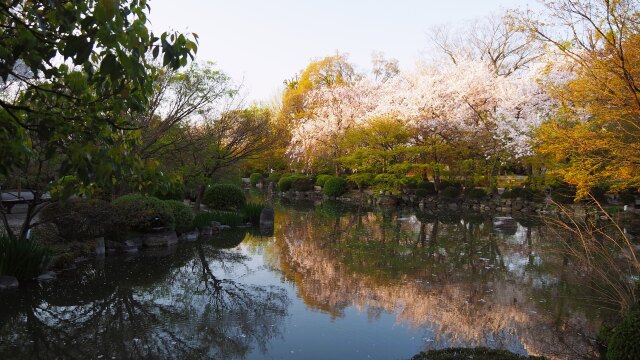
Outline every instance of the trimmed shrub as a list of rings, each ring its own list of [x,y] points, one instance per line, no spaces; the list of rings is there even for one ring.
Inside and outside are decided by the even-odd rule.
[[[278,187],[280,191],[285,192],[289,191],[292,187],[292,185],[295,180],[295,176],[285,176],[287,177],[282,177],[278,182]]]
[[[631,359],[631,354],[640,354],[640,342],[637,340],[640,339],[640,310],[637,306],[628,312],[621,323],[608,333],[608,340],[606,357],[608,360]]]
[[[115,226],[116,217],[114,211],[114,207],[109,203],[103,200],[97,199],[90,199],[77,198],[64,201],[54,202],[44,207],[40,214],[41,221],[54,224],[58,231],[58,235],[64,240],[77,241],[92,239],[96,237],[103,236],[110,227]]]
[[[244,222],[250,222],[255,225],[259,223],[261,213],[265,206],[263,203],[247,203],[242,209],[241,213],[242,213]]]
[[[203,200],[204,204],[208,206],[210,209],[223,210],[237,210],[243,207],[246,202],[245,194],[241,188],[237,186],[229,184],[216,184],[210,186],[206,191]]]
[[[378,187],[385,190],[393,189],[397,188],[400,182],[400,180],[395,176],[396,175],[383,173],[384,174],[379,174],[375,176],[374,180],[374,184]]]
[[[316,183],[314,183],[318,186],[324,187],[327,180],[333,177],[332,175],[322,174],[320,175],[318,175],[316,179]]]
[[[278,183],[282,176],[282,174],[276,173],[271,173],[270,175],[269,173],[268,180],[269,182]]]
[[[469,199],[476,200],[480,200],[486,198],[487,194],[487,190],[480,188],[466,188],[464,192],[464,196]]]
[[[332,176],[330,179],[326,180],[323,190],[324,194],[331,197],[335,197],[340,196],[347,191],[347,182],[343,177]]]
[[[457,187],[453,186],[449,186],[445,188],[440,192],[441,196],[446,199],[454,199],[459,197],[461,193],[461,189]]]
[[[419,189],[426,190],[426,195],[434,195],[437,193],[435,188],[435,184],[432,182],[426,181],[422,181],[418,186]]]
[[[29,280],[41,274],[48,264],[50,257],[50,253],[48,249],[39,245],[35,242],[31,240],[19,239],[12,237],[0,235],[0,276],[13,276],[20,280]]]
[[[181,201],[173,200],[165,200],[164,203],[170,208],[175,220],[175,229],[177,233],[182,233],[187,232],[193,229],[192,225],[194,217],[193,212],[190,207],[185,204]]]
[[[635,203],[636,196],[634,196],[638,193],[631,190],[626,190],[628,191],[621,192],[618,196],[619,201],[624,205],[631,205]]]
[[[263,178],[263,175],[260,173],[252,173],[249,177],[251,185],[254,186],[261,182]]]
[[[154,228],[163,227],[174,229],[175,221],[171,208],[163,201],[153,197],[137,194],[129,194],[121,197],[113,201],[114,210],[118,217],[126,226],[129,230],[143,232],[147,232]]]
[[[296,191],[302,191],[300,192],[308,191],[312,191],[314,188],[314,183],[313,179],[310,178],[305,176],[296,176],[292,184],[291,188]]]

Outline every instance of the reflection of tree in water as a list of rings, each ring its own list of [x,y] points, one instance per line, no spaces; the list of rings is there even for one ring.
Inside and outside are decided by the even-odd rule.
[[[544,354],[552,358],[571,358],[593,354],[594,345],[585,334],[592,331],[598,322],[587,318],[588,311],[578,305],[576,299],[587,291],[578,269],[573,268],[562,257],[546,248],[554,240],[544,241],[543,228],[518,228],[515,234],[506,235],[496,231],[490,218],[467,219],[453,216],[417,218],[415,214],[355,212],[334,220],[308,213],[293,213],[276,232],[281,262],[280,266],[288,279],[296,282],[300,295],[307,305],[337,317],[348,307],[353,305],[374,319],[384,312],[396,315],[398,321],[425,331],[425,348],[479,345],[507,349],[521,353]],[[573,299],[566,296],[566,289],[571,289]]]
[[[176,254],[163,258],[137,258],[130,262],[117,261],[106,265],[103,270],[81,272],[78,277],[53,283],[52,288],[37,290],[30,294],[16,293],[20,298],[3,298],[7,304],[0,312],[0,357],[23,358],[96,358],[100,356],[120,358],[242,358],[255,346],[264,352],[269,339],[280,335],[289,300],[282,288],[243,284],[236,280],[248,273],[242,262],[246,259],[238,253],[218,250],[200,244],[179,249]]]

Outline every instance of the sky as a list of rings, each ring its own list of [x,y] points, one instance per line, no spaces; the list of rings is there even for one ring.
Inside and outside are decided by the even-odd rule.
[[[284,80],[292,77],[306,67],[310,61],[340,52],[346,53],[359,71],[365,72],[369,69],[373,51],[383,52],[388,58],[398,59],[402,69],[411,68],[419,59],[429,55],[429,29],[435,26],[448,24],[459,26],[474,19],[516,7],[524,8],[537,6],[535,0],[334,0],[150,0],[150,26],[156,35],[168,30],[197,33],[200,39],[196,61],[213,61],[237,83],[241,83],[247,101],[271,101],[281,92]]]

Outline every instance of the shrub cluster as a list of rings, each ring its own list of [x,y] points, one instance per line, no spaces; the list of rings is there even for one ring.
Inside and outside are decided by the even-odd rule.
[[[461,194],[461,190],[459,187],[453,186],[449,186],[440,191],[440,195],[444,198],[450,200],[458,198]]]
[[[420,192],[426,196],[435,195],[436,193],[435,183],[428,181],[422,181],[418,186],[418,190],[424,190]]]
[[[314,188],[314,184],[315,184],[312,178],[304,176],[296,176],[292,184],[292,188],[293,190],[303,192],[308,191],[312,191]]]
[[[466,188],[464,192],[464,196],[468,199],[476,200],[480,200],[486,198],[487,194],[487,190],[480,188]]]
[[[575,188],[568,185],[560,185],[551,189],[551,197],[554,202],[561,204],[573,204],[576,194]]]
[[[192,230],[193,228],[192,223],[193,225],[194,214],[190,207],[185,204],[181,201],[173,200],[167,200],[163,202],[170,208],[175,220],[175,228],[176,232],[180,234]]]
[[[318,175],[316,179],[316,183],[314,183],[318,186],[324,187],[327,180],[333,177],[332,175],[322,174],[320,175]]]
[[[104,235],[106,231],[113,227],[118,227],[118,218],[113,206],[109,202],[98,199],[73,198],[66,201],[62,201],[54,202],[44,207],[40,214],[42,222],[54,224],[60,237],[64,240],[75,241],[80,241],[90,239]]]
[[[534,190],[530,188],[525,188],[517,187],[510,190],[505,190],[501,196],[502,198],[509,199],[520,199],[528,201],[543,201],[545,196],[544,193],[538,190]]]
[[[113,201],[114,211],[119,222],[123,223],[128,230],[143,232],[147,232],[154,228],[163,227],[171,229],[175,229],[175,218],[171,206],[164,201],[157,198],[138,194],[127,194]]]
[[[278,183],[282,175],[278,173],[271,173],[270,175],[269,173],[268,180],[269,182]]]
[[[326,180],[323,189],[324,194],[331,197],[335,197],[343,195],[347,190],[347,181],[341,177],[333,176]]]
[[[157,189],[153,192],[150,195],[159,199],[164,200],[175,200],[182,201],[185,197],[185,189],[184,184],[180,183],[171,183],[168,188],[161,189]]]
[[[238,210],[244,206],[246,202],[245,194],[241,188],[237,186],[228,184],[216,184],[210,186],[206,191],[202,202],[211,209],[222,210]]]

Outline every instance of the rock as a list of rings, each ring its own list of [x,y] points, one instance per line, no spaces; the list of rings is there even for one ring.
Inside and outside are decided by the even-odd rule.
[[[219,231],[221,227],[221,223],[217,221],[211,221],[211,227],[212,231]]]
[[[41,275],[36,278],[39,281],[51,281],[56,279],[57,277],[56,273],[52,271],[50,271]]]
[[[189,241],[189,242],[193,241],[197,241],[199,237],[199,233],[196,229],[195,231],[188,232],[181,235],[181,239],[185,241]]]
[[[14,289],[19,287],[19,284],[18,279],[12,276],[0,276],[0,291],[3,290],[7,290]]]
[[[498,229],[513,229],[517,228],[517,223],[514,218],[510,217],[506,216],[508,217],[495,217],[493,221],[494,226]]]
[[[274,231],[274,220],[275,216],[273,208],[269,207],[265,207],[262,211],[260,217],[259,227],[260,229],[260,233],[265,236],[271,236]]]
[[[200,236],[202,236],[211,237],[213,234],[213,228],[209,226],[205,226],[200,229]]]
[[[96,246],[95,251],[97,255],[103,255],[106,253],[105,248],[105,241],[104,237],[100,237],[95,239]]]
[[[449,209],[454,211],[458,209],[458,205],[455,203],[449,203],[448,206]]]
[[[175,231],[165,231],[161,232],[153,233],[148,233],[143,235],[143,242],[146,247],[156,247],[171,246],[177,244],[178,240],[177,236]]]
[[[378,198],[377,203],[378,205],[385,206],[396,206],[400,200],[396,197],[391,195],[383,195]]]
[[[220,225],[219,228],[220,230],[224,230],[229,229],[232,227],[228,225]]]
[[[314,186],[314,191],[318,192],[322,191],[322,187],[318,186]]]

